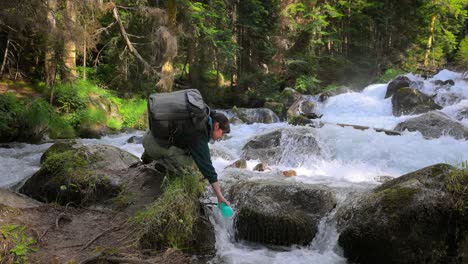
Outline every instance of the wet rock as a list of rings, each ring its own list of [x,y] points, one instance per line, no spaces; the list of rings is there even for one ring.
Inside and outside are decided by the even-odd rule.
[[[455,85],[455,82],[453,80],[449,79],[445,81],[440,80],[436,80],[432,82],[436,85],[443,86],[451,86]]]
[[[419,131],[424,136],[430,138],[438,138],[444,135],[448,135],[452,136],[457,139],[468,139],[468,128],[462,124],[452,119],[444,113],[437,111],[431,111],[420,116],[413,118],[407,120],[398,124],[394,130],[398,131],[402,131],[406,130],[411,131]]]
[[[243,169],[247,168],[247,164],[246,160],[242,159],[236,161],[235,162],[225,168],[238,168]]]
[[[393,95],[392,100],[393,114],[396,116],[415,114],[425,113],[431,110],[437,110],[443,108],[434,102],[432,98],[420,92],[419,90],[411,88],[401,88]]]
[[[340,94],[353,92],[352,91],[352,90],[345,86],[343,86],[333,90],[327,91],[320,93],[318,98],[319,102],[325,102],[329,98]]]
[[[460,121],[464,119],[467,119],[468,117],[468,107],[467,107],[463,109],[461,109],[461,110],[457,112],[456,117],[456,119]]]
[[[288,124],[296,126],[303,126],[312,125],[314,122],[310,119],[304,116],[300,115],[296,115],[294,116],[290,116],[288,119]]]
[[[315,103],[311,101],[313,97],[311,96],[303,95],[305,96],[302,96],[291,105],[287,111],[287,114],[288,120],[293,117],[297,115],[301,115],[305,116],[316,115],[315,111],[316,109]]]
[[[468,216],[459,212],[458,202],[466,203],[468,199],[465,194],[461,196],[456,186],[468,184],[468,178],[462,174],[454,174],[454,168],[446,164],[437,164],[407,174],[383,184],[349,206],[340,209],[337,213],[338,218],[339,244],[344,250],[344,256],[350,261],[364,264],[372,263],[465,263],[468,259],[468,248],[466,243],[468,239]]]
[[[288,177],[298,176],[297,175],[297,174],[295,170],[287,170],[282,172],[283,176]]]
[[[313,128],[303,127],[293,127],[278,129],[255,137],[246,144],[243,148],[242,158],[248,160],[259,159],[262,163],[273,164],[287,163],[291,166],[299,165],[306,160],[310,158],[311,155],[320,155],[321,150],[315,138],[315,131]]]
[[[247,182],[237,182],[229,191],[230,196],[237,206],[237,215],[235,219],[236,238],[240,240],[245,240],[270,245],[276,245],[289,246],[294,244],[303,245],[307,245],[312,241],[318,230],[318,226],[320,219],[333,209],[336,203],[335,198],[331,190],[323,186],[281,182],[263,181],[249,181]]]
[[[91,145],[85,146],[71,142],[62,142],[57,145],[51,147],[52,150],[45,153],[41,169],[26,181],[20,192],[43,202],[54,202],[62,204],[66,204],[72,202],[76,205],[85,205],[99,203],[117,195],[122,189],[123,180],[125,176],[125,172],[131,164],[140,161],[137,157],[116,147],[107,145]]]
[[[460,102],[463,98],[460,94],[455,93],[451,92],[438,92],[433,98],[434,100],[438,105],[445,106],[456,104]]]
[[[239,119],[244,123],[250,124],[255,123],[263,123],[268,124],[273,123],[280,122],[279,118],[271,109],[263,108],[234,108],[231,110],[223,110],[230,116],[232,116],[231,119],[235,117]]]
[[[286,109],[284,104],[279,102],[265,102],[264,107],[270,109],[281,118],[284,118],[285,116]]]
[[[267,164],[263,163],[260,163],[256,165],[253,169],[253,171],[258,171],[263,172],[261,171],[271,170],[269,166]]]
[[[395,92],[401,88],[409,88],[411,84],[411,82],[409,78],[405,76],[399,76],[393,80],[388,84],[387,89],[385,96],[385,98],[391,97]]]
[[[229,119],[230,124],[236,125],[240,124],[244,124],[244,123],[241,119],[236,116],[233,117]]]
[[[143,138],[143,136],[134,136],[130,137],[127,141],[127,143],[136,144],[142,144]]]
[[[302,96],[301,94],[292,88],[286,87],[281,93],[282,97],[281,95],[282,101],[279,103],[282,103],[284,105],[285,109],[289,109],[290,106]]]

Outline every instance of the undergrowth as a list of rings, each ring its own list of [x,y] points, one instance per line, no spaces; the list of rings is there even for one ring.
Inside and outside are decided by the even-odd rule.
[[[0,225],[0,263],[4,263],[6,264],[13,263],[17,264],[30,263],[28,260],[27,254],[32,251],[37,251],[33,246],[36,242],[33,238],[26,235],[24,226],[19,226],[13,224],[9,225]]]
[[[185,171],[178,175],[170,176],[166,176],[163,185],[164,192],[160,198],[146,209],[140,212],[135,216],[134,221],[142,230],[139,241],[141,247],[145,249],[162,249],[167,247],[179,249],[188,249],[190,240],[199,211],[199,204],[198,199],[202,194],[204,189],[204,185],[199,174],[195,174]]]

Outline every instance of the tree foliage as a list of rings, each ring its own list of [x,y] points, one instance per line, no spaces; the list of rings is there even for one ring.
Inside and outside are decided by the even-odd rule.
[[[304,92],[315,93],[332,83],[362,84],[376,80],[389,69],[419,72],[432,72],[446,66],[467,67],[467,20],[468,0],[422,0],[418,1],[362,0],[234,0],[180,0],[176,1],[144,0],[133,1],[127,0],[18,0],[0,2],[0,78],[44,81],[51,86],[56,82],[70,81],[70,72],[75,66],[69,61],[74,59],[79,77],[91,79],[103,86],[117,91],[123,96],[191,87],[200,89],[211,105],[231,105],[235,97],[241,97],[241,104],[254,106],[262,103],[263,98],[280,91],[285,87],[294,87]]]

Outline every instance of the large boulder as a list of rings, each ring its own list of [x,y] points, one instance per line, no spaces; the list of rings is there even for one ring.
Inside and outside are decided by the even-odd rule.
[[[56,202],[61,204],[74,203],[78,205],[85,205],[99,203],[107,200],[118,195],[122,188],[126,174],[125,173],[129,166],[140,160],[137,157],[116,147],[107,145],[92,145],[84,146],[80,144],[61,142],[56,145],[51,147],[52,151],[46,151],[41,169],[25,182],[24,186],[19,191],[42,202]]]
[[[339,217],[338,226],[340,234],[338,242],[344,251],[344,255],[349,261],[359,263],[468,263],[468,216],[467,212],[468,196],[466,192],[466,187],[468,183],[468,172],[457,170],[448,164],[437,164],[407,174],[383,184],[352,204],[337,212]]]
[[[407,77],[401,75],[397,77],[388,84],[387,89],[385,96],[385,98],[391,97],[395,92],[401,88],[409,88],[411,84],[411,80]]]
[[[232,116],[231,118],[235,117],[239,119],[244,123],[250,124],[255,123],[263,123],[267,124],[280,122],[279,118],[271,109],[265,108],[234,108],[231,110],[225,110],[228,114],[228,115]]]
[[[411,131],[419,131],[424,136],[430,138],[437,138],[443,135],[448,135],[452,136],[457,139],[468,139],[468,128],[462,124],[452,119],[444,113],[437,111],[431,111],[420,116],[413,118],[407,120],[398,124],[394,130],[398,131],[402,131],[406,130]]]
[[[319,102],[325,102],[329,98],[340,94],[349,93],[353,91],[349,88],[345,86],[342,86],[335,89],[325,91],[319,94],[318,97]]]
[[[314,118],[318,118],[318,114],[316,112],[316,106],[314,102],[312,100],[312,96],[309,96],[306,95],[302,96],[291,105],[287,112],[287,117],[289,121],[291,119],[298,115],[305,116],[303,117],[314,119]]]
[[[280,103],[281,103],[284,105],[285,109],[287,109],[296,101],[303,95],[301,94],[292,88],[286,87],[281,93],[281,99],[282,99]]]
[[[392,98],[393,115],[397,116],[414,114],[418,114],[427,112],[431,110],[438,110],[442,108],[442,107],[436,104],[431,97],[422,93],[418,90],[413,88],[401,88],[396,91]]]
[[[254,160],[258,159],[262,162],[269,164],[279,164],[284,163],[293,166],[295,165],[300,166],[303,162],[308,160],[313,155],[320,155],[321,150],[317,142],[314,128],[306,127],[294,127],[292,128],[281,128],[255,137],[248,142],[246,144],[243,148],[242,158],[248,160]]]
[[[318,230],[318,224],[323,217],[335,207],[336,201],[334,196],[330,189],[324,186],[318,185],[308,185],[288,182],[260,181],[245,181],[237,183],[229,189],[229,195],[237,206],[237,214],[235,218],[236,239],[245,240],[270,245],[274,245],[289,246],[293,244],[306,245],[312,241]]]

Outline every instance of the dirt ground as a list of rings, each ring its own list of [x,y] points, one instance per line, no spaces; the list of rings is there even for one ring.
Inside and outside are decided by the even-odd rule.
[[[5,191],[0,191],[0,204],[5,205],[0,208],[0,225],[11,224],[25,226],[27,235],[33,237],[37,242],[33,246],[37,251],[28,253],[28,262],[33,263],[80,263],[84,264],[99,263],[164,263],[171,264],[194,263],[192,256],[173,249],[157,252],[141,252],[138,248],[136,238],[136,231],[128,220],[128,216],[123,213],[117,213],[113,211],[67,207],[55,205],[45,205],[18,194]]]

